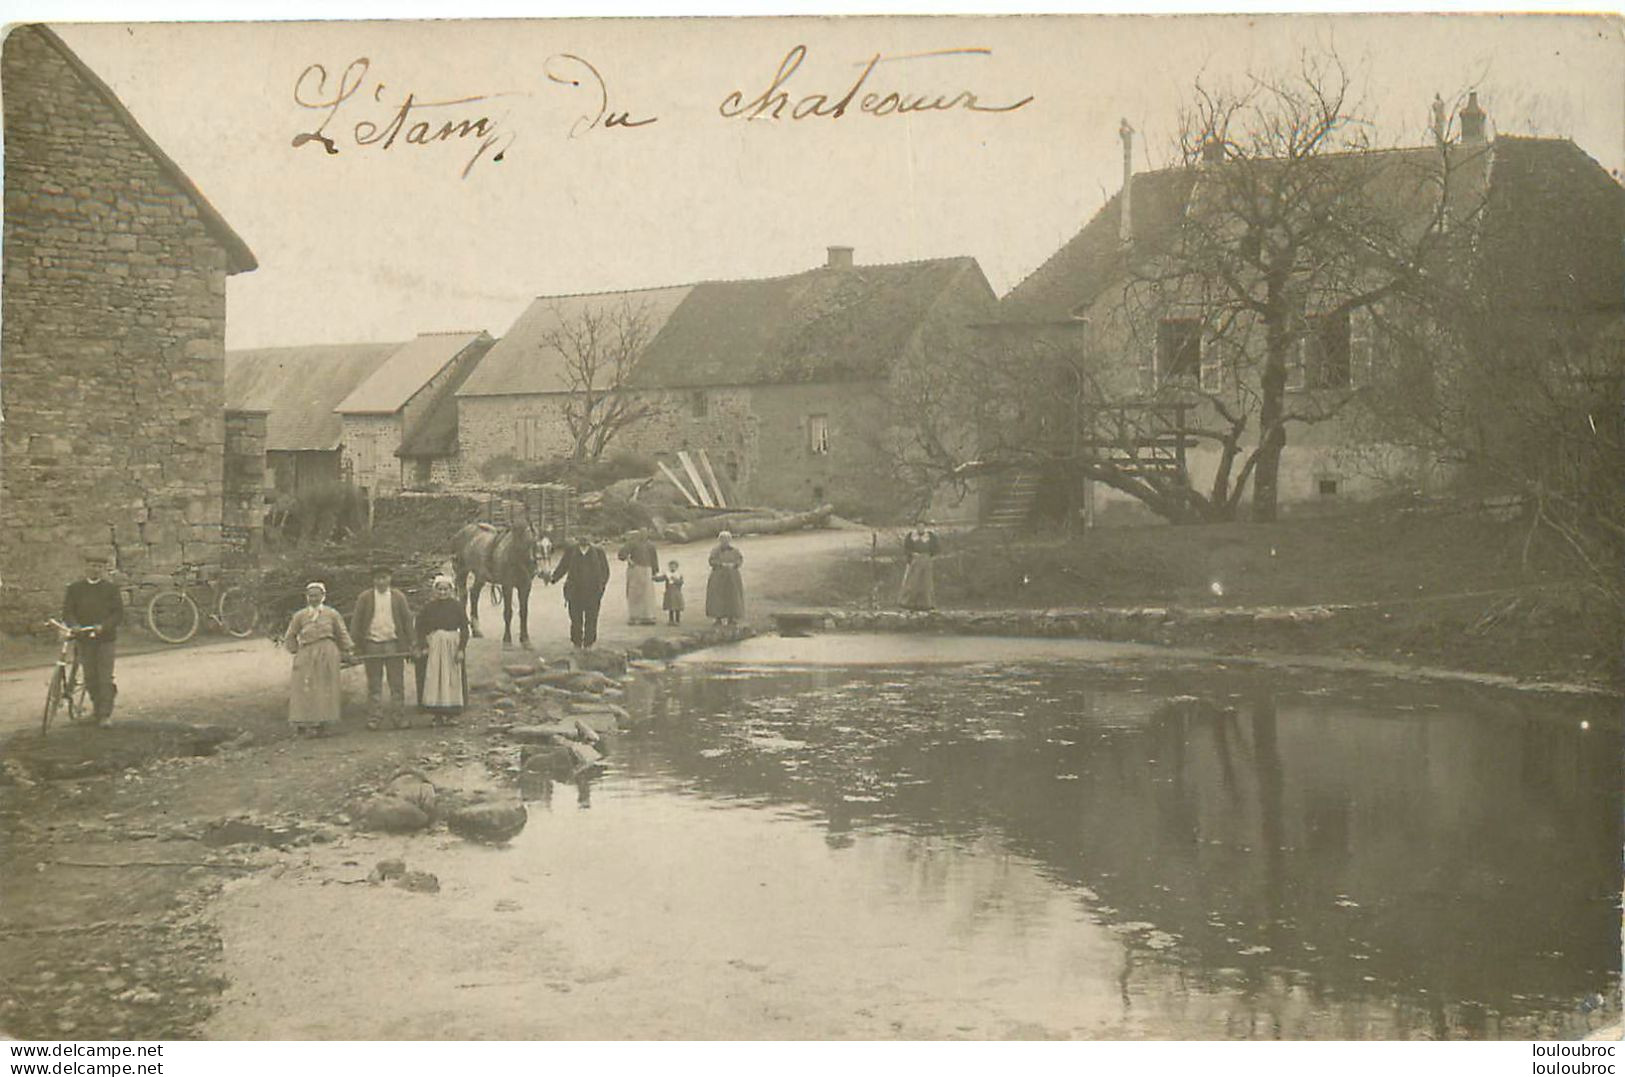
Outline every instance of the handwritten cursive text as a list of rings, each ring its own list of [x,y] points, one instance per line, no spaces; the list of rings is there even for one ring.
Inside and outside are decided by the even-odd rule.
[[[951,93],[913,93],[864,89],[877,66],[884,62],[914,61],[954,56],[992,54],[990,49],[975,48],[939,51],[889,57],[876,53],[866,60],[856,78],[839,98],[823,92],[808,93],[793,100],[786,87],[807,56],[807,46],[797,44],[786,54],[766,88],[747,100],[743,90],[734,90],[723,98],[718,111],[725,118],[806,120],[812,118],[840,119],[852,110],[878,117],[958,110],[982,113],[1012,113],[1035,99],[1030,95],[1006,104],[986,105],[968,88]]]

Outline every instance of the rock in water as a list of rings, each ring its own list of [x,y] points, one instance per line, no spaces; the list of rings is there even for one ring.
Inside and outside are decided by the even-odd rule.
[[[454,810],[447,817],[447,825],[455,833],[472,840],[494,843],[506,842],[523,830],[528,818],[526,808],[518,801],[490,801],[471,804]]]
[[[378,796],[365,803],[360,814],[361,825],[367,829],[389,833],[409,833],[424,829],[430,824],[429,816],[418,806],[398,797],[390,796]]]
[[[403,800],[417,807],[427,815],[432,816],[435,809],[437,792],[435,786],[420,774],[414,771],[406,771],[396,776],[384,789],[384,795]]]

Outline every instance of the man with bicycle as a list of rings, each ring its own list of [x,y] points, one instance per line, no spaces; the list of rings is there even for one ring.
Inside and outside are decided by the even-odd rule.
[[[85,577],[69,584],[65,594],[62,620],[76,631],[79,658],[93,706],[95,723],[102,724],[110,719],[117,690],[113,677],[117,630],[123,619],[123,606],[120,588],[106,577],[108,558],[99,551],[87,550],[84,555]]]

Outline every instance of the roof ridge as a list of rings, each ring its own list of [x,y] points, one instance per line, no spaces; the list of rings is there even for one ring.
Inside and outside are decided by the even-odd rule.
[[[111,108],[117,118],[154,159],[158,165],[195,205],[206,228],[215,232],[230,261],[237,263],[231,273],[252,271],[258,268],[258,262],[251,249],[184,171],[159,145],[143,127],[113,89],[48,26],[41,23],[34,23],[22,28],[32,30],[67,62],[72,70]]]
[[[415,337],[454,336],[477,336],[488,331],[484,329],[457,329],[455,330],[445,330],[423,331],[417,333]]]
[[[228,356],[251,353],[309,351],[315,349],[359,348],[385,348],[398,349],[410,341],[364,341],[362,342],[341,342],[337,343],[323,342],[289,345],[273,345],[244,348],[227,348],[224,354]]]
[[[786,280],[832,268],[826,265],[819,265],[797,271],[757,277],[729,277],[707,278],[678,283],[627,288],[614,288],[580,292],[537,294],[532,300],[589,298],[599,296],[628,295],[644,292],[665,291],[680,288],[690,288],[712,284],[761,283]],[[963,254],[905,260],[896,262],[862,263],[843,268],[855,270],[960,262],[975,262],[975,255]]]

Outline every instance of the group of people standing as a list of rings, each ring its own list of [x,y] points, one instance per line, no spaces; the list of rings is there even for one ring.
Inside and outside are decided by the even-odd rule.
[[[294,655],[289,715],[296,732],[323,735],[340,718],[340,672],[347,656],[357,655],[365,667],[368,687],[368,729],[405,725],[404,666],[408,657],[415,663],[418,707],[429,712],[435,724],[449,723],[467,702],[466,650],[471,628],[452,577],[443,575],[433,580],[433,599],[414,615],[404,594],[392,586],[391,570],[380,566],[372,572],[372,587],[358,596],[348,621],[326,603],[327,589],[320,581],[306,585],[306,605],[292,616],[282,643]],[[576,649],[590,649],[596,645],[600,606],[611,574],[607,553],[587,536],[566,545],[554,566],[539,573],[549,584],[563,582],[563,596],[569,612],[571,642]],[[618,559],[626,563],[626,594],[629,625],[656,625],[656,584],[664,585],[659,601],[671,626],[680,624],[685,604],[679,563],[673,559],[662,573],[657,550],[649,534],[637,531],[619,550]],[[744,616],[743,557],[727,531],[721,533],[709,559],[711,573],[707,584],[706,615],[719,624],[735,625]]]
[[[415,616],[404,594],[393,586],[389,568],[374,568],[371,588],[358,596],[348,623],[326,602],[326,585],[314,581],[306,586],[306,606],[293,615],[282,644],[294,655],[288,719],[297,732],[321,735],[339,720],[341,698],[339,676],[345,655],[358,654],[366,670],[368,689],[368,729],[379,729],[387,718],[396,728],[405,725],[404,669],[407,658],[413,659],[419,708],[430,713],[433,724],[447,724],[465,707],[467,698],[466,656],[469,626],[452,578],[441,574],[433,582],[433,598]],[[386,712],[383,690],[387,680],[389,698]]]

